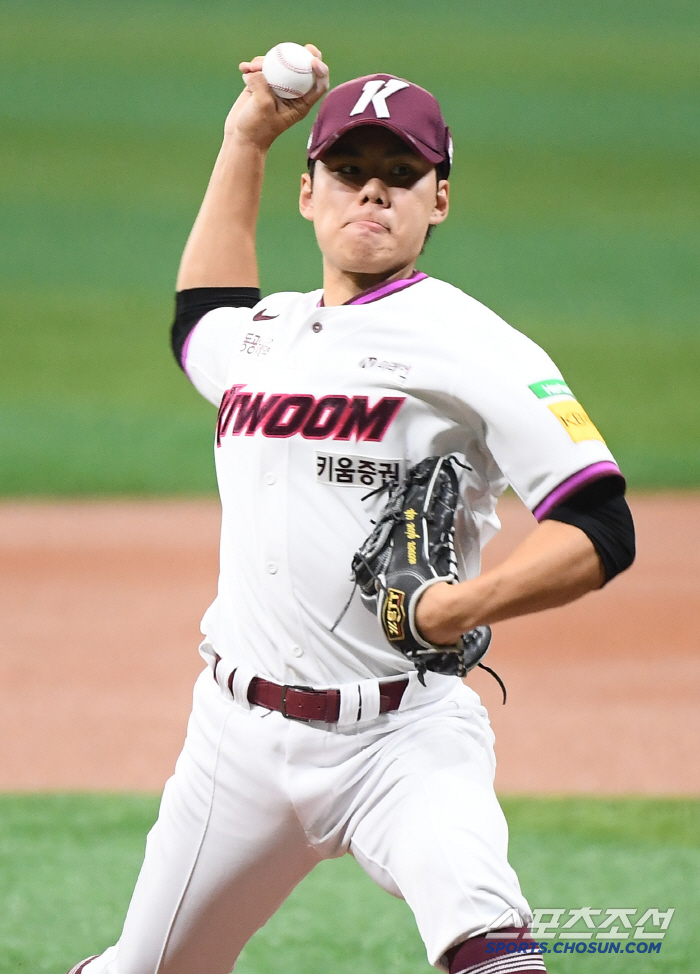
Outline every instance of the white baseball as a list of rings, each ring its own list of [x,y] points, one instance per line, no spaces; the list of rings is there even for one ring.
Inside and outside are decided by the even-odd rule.
[[[312,88],[315,79],[312,67],[313,55],[305,48],[295,43],[289,42],[278,44],[265,55],[262,67],[262,73],[275,94],[282,99],[292,99],[302,96]]]

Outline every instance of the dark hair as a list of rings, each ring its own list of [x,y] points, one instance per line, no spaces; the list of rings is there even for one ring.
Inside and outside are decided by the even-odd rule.
[[[438,181],[444,179],[448,179],[450,174],[450,165],[449,161],[444,160],[436,165],[436,172]]]

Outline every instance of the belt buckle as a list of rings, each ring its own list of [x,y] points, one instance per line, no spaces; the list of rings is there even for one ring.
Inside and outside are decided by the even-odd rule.
[[[312,722],[308,719],[287,713],[286,702],[287,694],[288,690],[298,690],[311,692],[315,692],[313,687],[298,685],[284,685],[282,688],[281,704],[280,711],[284,718],[290,720],[307,723]]]

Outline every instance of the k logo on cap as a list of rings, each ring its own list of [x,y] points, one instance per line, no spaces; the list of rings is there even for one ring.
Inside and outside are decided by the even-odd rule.
[[[359,78],[341,85],[329,92],[322,103],[310,135],[307,153],[310,160],[319,159],[346,131],[364,125],[378,125],[389,129],[411,146],[413,150],[438,168],[439,178],[446,178],[450,170],[452,158],[452,140],[438,103],[432,94],[419,86],[389,74],[378,74]]]
[[[404,88],[410,87],[409,83],[398,79],[393,79],[386,81],[376,79],[365,82],[362,94],[349,114],[353,116],[362,113],[372,104],[377,118],[391,118],[387,104],[387,97]]]

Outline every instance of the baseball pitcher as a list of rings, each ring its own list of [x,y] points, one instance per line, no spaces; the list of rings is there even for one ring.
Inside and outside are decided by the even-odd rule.
[[[225,123],[223,144],[181,262],[172,340],[177,359],[193,386],[219,410],[212,436],[222,508],[219,592],[202,620],[204,669],[196,684],[187,738],[163,797],[119,943],[74,967],[71,974],[229,974],[243,946],[320,860],[350,853],[377,885],[410,904],[430,963],[450,974],[544,972],[543,956],[528,929],[532,914],[507,857],[507,826],[494,792],[493,734],[481,700],[462,678],[485,658],[492,623],[569,602],[607,583],[634,560],[634,533],[622,475],[602,437],[546,352],[466,293],[419,270],[417,263],[430,231],[448,218],[453,142],[435,97],[411,82],[382,73],[345,82],[325,96],[311,129],[299,196],[300,216],[313,224],[322,260],[322,284],[315,292],[260,295],[255,236],[266,155],[278,136],[303,120],[328,89],[328,69],[311,45],[315,81],[307,95],[285,100],[272,93],[257,58],[241,65],[244,87]],[[495,504],[509,483],[539,523],[515,552],[495,569],[480,574],[480,550],[499,528]]]

